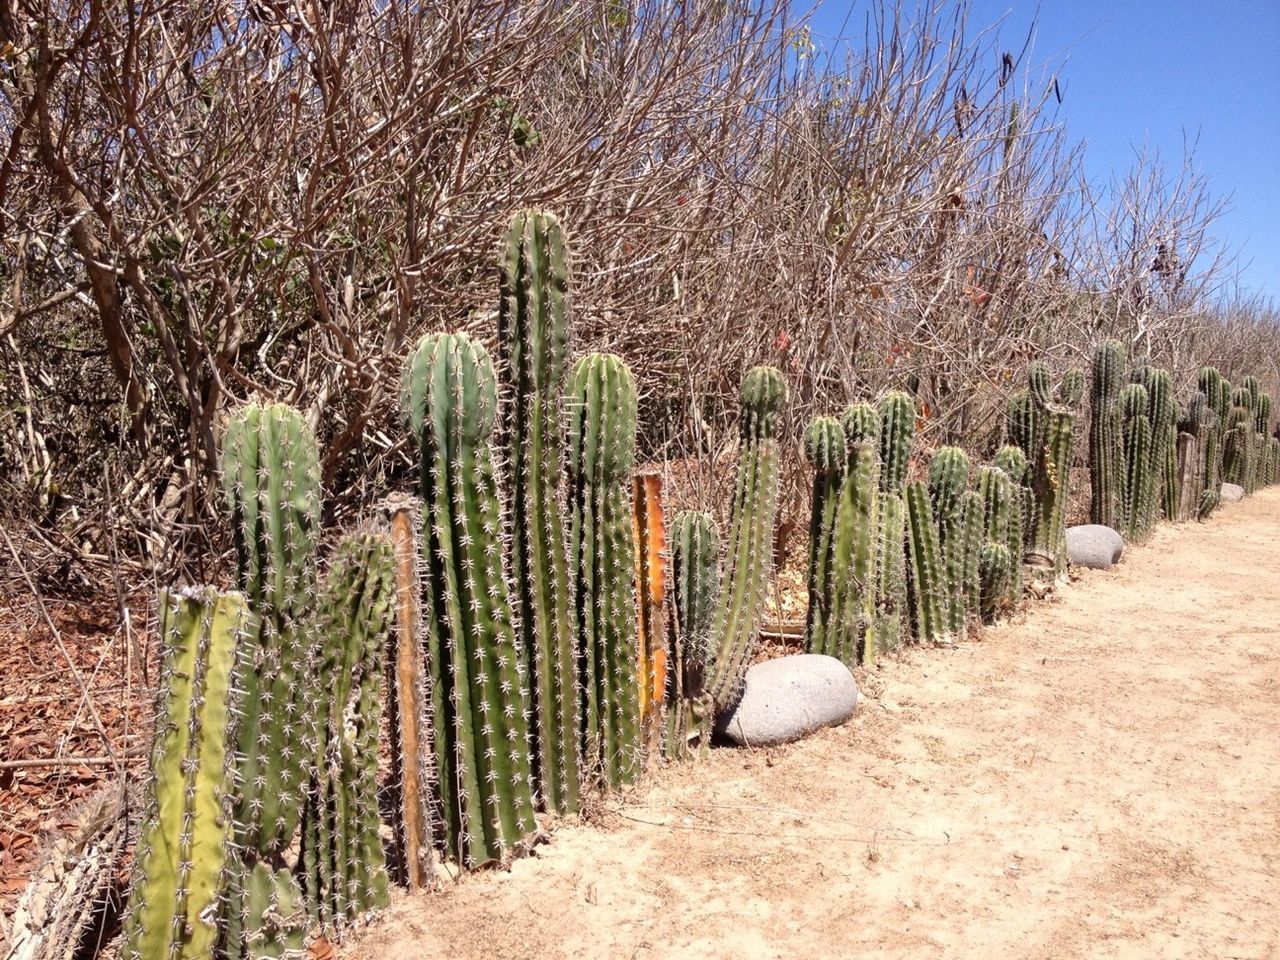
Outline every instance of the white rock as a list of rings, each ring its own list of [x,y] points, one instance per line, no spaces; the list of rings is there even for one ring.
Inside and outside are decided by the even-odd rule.
[[[1120,561],[1125,545],[1123,537],[1115,530],[1105,525],[1089,524],[1070,527],[1066,532],[1067,555],[1071,563],[1093,569],[1106,569]]]
[[[1238,502],[1244,499],[1245,495],[1245,491],[1243,487],[1230,483],[1223,483],[1221,489],[1221,502]]]
[[[744,691],[738,705],[726,716],[721,718],[718,727],[727,738],[741,746],[769,746],[798,739],[822,727],[839,725],[852,715],[857,701],[856,683],[849,669],[838,659],[822,655],[800,654],[767,661],[750,667],[746,674]]]

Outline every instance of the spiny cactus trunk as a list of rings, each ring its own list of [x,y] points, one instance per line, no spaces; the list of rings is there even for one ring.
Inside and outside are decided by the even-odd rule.
[[[985,543],[985,505],[983,497],[975,491],[965,493],[962,504],[963,567],[961,585],[966,618],[979,616],[981,604],[980,563],[982,550]]]
[[[668,673],[667,699],[669,706],[665,753],[671,759],[687,759],[708,750],[715,712],[704,684],[712,654],[711,633],[719,586],[718,570],[719,536],[713,520],[708,514],[686,511],[675,515],[670,529],[674,616],[669,619],[674,666]]]
[[[318,721],[318,743],[302,834],[303,883],[311,916],[326,932],[334,933],[364,913],[387,905],[388,885],[383,844],[380,836],[377,772],[378,736],[381,719],[380,679],[383,668],[383,654],[393,621],[395,600],[394,553],[389,539],[374,534],[346,538],[340,545],[325,586],[320,609],[321,639],[316,671],[325,697]]]
[[[808,605],[806,621],[806,648],[811,652],[823,652],[828,647],[835,597],[835,581],[834,550],[837,512],[847,461],[845,432],[839,422],[829,417],[818,417],[812,421],[806,431],[804,445],[806,458],[814,471],[809,532]]]
[[[580,759],[578,755],[578,703],[572,591],[558,479],[561,456],[561,399],[565,389],[569,337],[567,306],[569,280],[566,249],[560,225],[551,214],[525,210],[514,217],[505,242],[500,265],[499,336],[503,401],[502,434],[510,453],[509,550],[519,637],[532,670],[533,720],[533,768],[542,804],[554,812],[574,812],[579,808]]]
[[[1126,468],[1126,495],[1123,533],[1126,541],[1137,542],[1145,539],[1149,531],[1152,514],[1153,482],[1151,471],[1151,425],[1147,415],[1148,401],[1145,388],[1138,384],[1131,384],[1122,391],[1121,403],[1124,420],[1123,424]]]
[[[1073,445],[1073,415],[1069,412],[1056,408],[1046,412],[1048,422],[1045,445],[1034,473],[1034,492],[1037,506],[1033,535],[1032,551],[1055,576],[1061,576],[1066,570],[1065,520],[1069,494],[1070,469]]]
[[[1008,582],[1013,562],[1004,544],[988,542],[982,549],[980,559],[980,613],[982,621],[987,624],[994,622],[1008,602]]]
[[[716,652],[707,687],[718,714],[736,702],[758,640],[760,610],[763,604],[772,558],[771,541],[777,502],[780,468],[779,435],[787,388],[779,371],[768,366],[751,369],[743,378],[739,453],[726,556],[726,577],[719,594],[712,630]]]
[[[654,753],[660,748],[662,738],[664,699],[668,666],[667,633],[665,625],[667,545],[665,531],[661,476],[653,471],[635,475],[633,486],[633,517],[637,556],[636,579],[639,650],[641,732],[647,753]]]
[[[811,651],[836,657],[849,665],[874,662],[877,650],[875,623],[877,528],[879,481],[879,462],[875,447],[867,443],[856,443],[849,449],[848,471],[840,492],[833,537],[832,560],[833,597],[831,621],[824,646]]]
[[[302,891],[294,877],[284,870],[272,870],[264,863],[258,862],[247,875],[243,898],[245,905],[245,949],[250,960],[301,960],[306,956],[306,942],[309,923]]]
[[[640,685],[636,598],[636,546],[631,505],[631,476],[635,461],[636,393],[631,373],[619,357],[593,353],[578,360],[570,377],[568,466],[571,510],[570,557],[576,585],[578,642],[581,653],[583,748],[584,770],[607,790],[635,781],[644,763],[640,734]]]
[[[223,483],[232,512],[237,558],[237,587],[245,593],[254,625],[237,658],[236,687],[243,692],[236,748],[237,809],[235,815],[236,842],[249,863],[259,856],[275,858],[292,842],[300,816],[307,763],[314,751],[311,703],[314,691],[308,676],[314,641],[310,615],[316,599],[315,562],[320,515],[318,454],[315,440],[300,413],[282,405],[246,405],[230,421],[223,447]]]
[[[937,524],[943,578],[942,589],[942,602],[947,632],[957,635],[963,631],[966,611],[965,598],[965,575],[966,553],[968,546],[964,530],[963,498],[967,490],[970,462],[962,449],[947,446],[937,452],[930,463],[929,478],[929,489],[933,514]]]
[[[898,648],[906,636],[908,611],[907,558],[906,554],[907,518],[905,503],[901,493],[882,493],[879,506],[879,536],[877,558],[876,640],[880,650],[890,651]]]
[[[1118,529],[1122,526],[1125,475],[1121,417],[1118,402],[1124,375],[1125,349],[1118,341],[1111,340],[1100,344],[1094,355],[1090,411],[1091,419],[1089,454],[1091,486],[1090,522]]]
[[[237,645],[249,622],[243,595],[219,593],[210,589],[161,593],[159,632],[164,645],[144,820],[138,841],[125,923],[123,956],[129,960],[168,958],[199,960],[212,957],[218,938],[217,911],[232,830],[230,818],[231,758],[228,753],[233,712],[230,700]]]
[[[924,483],[914,482],[906,485],[909,567],[914,633],[917,640],[924,642],[937,642],[947,639],[948,632],[943,599],[945,589],[943,579],[937,529],[930,506],[927,487]]]
[[[470,867],[492,860],[504,861],[522,848],[536,827],[529,755],[527,665],[514,631],[510,594],[499,533],[502,527],[490,441],[495,419],[496,385],[493,367],[485,350],[462,333],[425,336],[405,367],[401,403],[420,452],[420,493],[423,503],[424,617],[444,843],[460,864]]]

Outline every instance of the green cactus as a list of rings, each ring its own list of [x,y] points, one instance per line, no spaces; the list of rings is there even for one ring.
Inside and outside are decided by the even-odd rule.
[[[711,631],[719,587],[718,567],[719,535],[713,519],[706,513],[686,511],[675,515],[670,529],[674,614],[669,620],[673,634],[674,668],[668,671],[667,701],[670,705],[665,751],[669,758],[683,759],[708,750],[714,712],[705,684],[712,654]]]
[[[1221,500],[1221,493],[1220,489],[1207,489],[1202,492],[1198,506],[1197,515],[1197,519],[1202,521],[1208,518],[1219,505]]]
[[[1269,435],[1271,430],[1272,404],[1272,399],[1270,395],[1265,393],[1259,393],[1254,409],[1255,415],[1255,428],[1257,432],[1265,436]]]
[[[780,372],[772,367],[755,367],[744,376],[741,388],[742,405],[739,454],[726,555],[727,580],[723,584],[717,601],[712,633],[716,650],[708,687],[717,712],[723,712],[737,700],[758,639],[759,615],[763,603],[772,556],[771,544],[780,473],[779,433],[787,396],[786,384]]]
[[[1225,447],[1226,418],[1229,411],[1229,385],[1215,368],[1207,367],[1200,370],[1197,379],[1199,389],[1205,396],[1211,418],[1207,434],[1202,438],[1204,465],[1203,485],[1205,490],[1219,490],[1223,479],[1222,463]],[[1201,510],[1207,509],[1210,513],[1203,513],[1201,519],[1208,516],[1218,505],[1219,498],[1215,497],[1206,500],[1202,497]]]
[[[144,819],[138,841],[124,930],[125,944],[121,955],[129,960],[212,958],[218,938],[217,909],[225,880],[224,869],[232,838],[229,740],[234,711],[230,700],[237,647],[249,622],[244,596],[205,589],[161,593],[159,633],[164,644]]]
[[[908,394],[897,390],[887,394],[880,402],[878,410],[881,424],[879,437],[881,470],[880,485],[882,492],[901,494],[913,443],[916,410],[914,399]]]
[[[943,598],[945,591],[937,528],[930,506],[927,487],[924,483],[914,482],[906,485],[909,569],[914,635],[919,641],[934,642],[945,640],[949,633]]]
[[[1118,529],[1123,525],[1122,518],[1126,500],[1125,487],[1124,454],[1119,396],[1124,377],[1125,347],[1117,341],[1109,340],[1100,344],[1094,354],[1090,408],[1091,420],[1089,457],[1091,484],[1090,522]]]
[[[876,650],[875,638],[877,525],[879,482],[879,465],[876,447],[869,443],[858,443],[850,446],[848,471],[840,492],[832,540],[832,593],[831,614],[827,629],[821,637],[821,644],[810,647],[810,652],[823,653],[835,657],[850,665],[874,662]]]
[[[1247,404],[1237,404],[1246,406],[1251,410],[1256,410],[1258,406],[1260,397],[1260,384],[1257,378],[1251,375],[1244,377],[1241,381],[1240,386],[1247,394],[1249,399]]]
[[[902,643],[905,631],[904,619],[908,609],[908,594],[906,548],[907,522],[905,501],[899,492],[882,493],[880,501],[875,633],[878,650],[894,650]]]
[[[1041,459],[1045,441],[1045,420],[1042,407],[1036,404],[1031,393],[1023,389],[1011,395],[1008,402],[1008,434],[1010,443],[1022,450],[1032,471]]]
[[[992,464],[1010,479],[1010,512],[1007,544],[1011,554],[1010,591],[1010,601],[1015,604],[1020,601],[1023,591],[1022,559],[1027,545],[1027,532],[1031,529],[1034,498],[1030,489],[1025,483],[1030,469],[1025,453],[1017,446],[1007,445],[998,449]]]
[[[304,907],[303,893],[294,877],[284,870],[273,870],[259,861],[248,874],[245,889],[245,949],[249,960],[302,960],[306,955],[306,942],[308,927],[308,915]]]
[[[640,688],[636,598],[636,540],[631,508],[631,477],[635,464],[637,405],[635,384],[628,366],[614,354],[590,354],[577,360],[570,378],[568,466],[571,512],[570,559],[575,574],[578,611],[578,642],[583,664],[581,680],[584,767],[609,790],[635,781],[643,765],[639,693]]]
[[[947,632],[957,634],[963,631],[966,611],[965,586],[966,540],[964,530],[963,499],[967,489],[970,465],[966,453],[958,447],[944,447],[935,454],[930,463],[929,484],[932,512],[937,525],[942,567],[942,599]]]
[[[881,421],[880,414],[876,407],[869,403],[856,403],[848,406],[842,415],[841,422],[847,444],[862,443],[878,444],[881,433]]]
[[[1080,368],[1076,367],[1067,370],[1059,384],[1056,394],[1058,404],[1067,407],[1076,408],[1083,398],[1086,377],[1084,371]]]
[[[567,307],[569,279],[565,243],[559,223],[549,212],[523,211],[515,215],[505,241],[500,264],[499,336],[503,434],[510,451],[509,485],[509,553],[520,642],[531,668],[533,768],[541,802],[549,810],[566,814],[578,810],[581,775],[578,738],[578,696],[575,688],[576,658],[571,589],[564,525],[560,508],[561,400],[565,387],[569,338]]]
[[[1149,402],[1146,389],[1141,384],[1131,383],[1121,391],[1120,402],[1122,416],[1126,475],[1125,485],[1126,499],[1123,525],[1121,531],[1127,541],[1136,542],[1144,540],[1149,532],[1153,513],[1151,506],[1154,498],[1154,480],[1151,470],[1151,423],[1148,413]]]
[[[809,598],[806,626],[806,645],[811,650],[826,650],[835,591],[833,562],[836,516],[847,459],[845,433],[839,421],[831,417],[817,417],[809,424],[804,437],[805,456],[814,471],[809,543],[810,547],[808,586]]]
[[[1157,493],[1151,504],[1153,514],[1147,524],[1152,526],[1159,515],[1171,519],[1176,518],[1176,438],[1177,422],[1172,395],[1171,379],[1167,371],[1148,367],[1145,385],[1148,396],[1148,416],[1151,426],[1150,470]]]
[[[1027,373],[1028,379],[1028,392],[1035,405],[1042,408],[1050,406],[1053,402],[1053,393],[1051,385],[1051,375],[1048,365],[1042,361],[1034,361],[1028,365]]]
[[[436,764],[441,792],[442,835],[447,849],[464,866],[505,859],[521,849],[536,829],[529,751],[527,665],[514,631],[511,601],[500,538],[500,508],[490,442],[496,415],[496,378],[487,352],[464,334],[432,334],[424,337],[406,364],[402,384],[402,408],[420,452],[419,486],[423,504],[424,616]]]
[[[1253,429],[1254,419],[1253,413],[1246,407],[1238,405],[1231,408],[1227,418],[1223,469],[1225,481],[1242,486],[1248,493],[1250,478],[1254,470],[1254,438],[1256,434]],[[1236,394],[1248,395],[1242,390],[1236,390]]]
[[[313,436],[301,414],[284,405],[261,406],[250,404],[239,409],[231,420],[224,439],[222,464],[225,493],[232,513],[237,560],[237,587],[244,593],[253,616],[252,628],[237,658],[235,685],[243,692],[236,747],[236,842],[249,862],[259,856],[278,856],[291,844],[302,811],[302,791],[314,745],[314,731],[310,722],[313,691],[307,672],[314,645],[311,613],[316,597],[315,563],[320,516],[318,450]]]
[[[320,601],[321,640],[315,669],[324,695],[318,719],[318,742],[302,833],[302,876],[310,916],[330,934],[364,913],[388,905],[388,885],[383,844],[379,832],[377,753],[381,713],[380,681],[394,613],[395,591],[393,548],[389,539],[372,534],[345,538],[339,546]]]
[[[985,542],[985,500],[981,494],[972,490],[965,493],[962,503],[962,531],[964,547],[964,561],[962,571],[962,590],[965,618],[980,616],[980,560],[982,548]]]
[[[1013,563],[1007,547],[1002,543],[988,542],[982,548],[979,561],[980,581],[980,613],[983,623],[992,623],[1008,603],[1009,580]]]
[[[1031,545],[1032,555],[1041,559],[1055,576],[1061,576],[1066,571],[1065,526],[1066,512],[1070,494],[1070,470],[1073,453],[1073,413],[1062,408],[1055,407],[1047,412],[1046,444],[1033,474],[1033,490],[1036,506]]]

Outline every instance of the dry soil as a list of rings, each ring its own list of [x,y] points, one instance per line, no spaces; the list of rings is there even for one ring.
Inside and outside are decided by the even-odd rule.
[[[1263,958],[1280,955],[1280,489],[1223,509],[1210,523],[1163,528],[1112,572],[1086,573],[1048,602],[953,649],[914,649],[861,677],[864,696],[851,723],[786,748],[764,751],[717,750],[708,762],[659,773],[648,787],[611,805],[593,824],[559,826],[551,843],[510,869],[451,880],[441,893],[399,897],[385,917],[339,948],[341,957],[387,960],[426,958],[826,958],[830,957]]]

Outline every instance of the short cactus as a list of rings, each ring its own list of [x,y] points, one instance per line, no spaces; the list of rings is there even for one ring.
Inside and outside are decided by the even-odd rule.
[[[402,407],[420,454],[419,486],[423,504],[424,613],[443,840],[448,851],[465,867],[508,858],[523,847],[536,829],[529,749],[527,666],[514,629],[510,594],[500,538],[500,508],[490,442],[496,416],[497,390],[493,366],[485,350],[464,334],[431,334],[423,338],[405,366],[402,387]]]
[[[581,680],[584,767],[607,789],[634,782],[644,763],[640,733],[640,686],[636,596],[636,544],[631,505],[631,484],[635,461],[637,402],[634,378],[622,359],[612,354],[590,354],[578,360],[570,377],[568,465],[571,516],[570,559],[575,575],[578,612],[578,641],[583,668]]]
[[[759,614],[764,600],[771,560],[771,543],[780,474],[779,434],[788,391],[781,373],[772,367],[755,367],[744,376],[741,388],[742,403],[739,454],[726,550],[726,578],[718,597],[712,632],[716,652],[707,687],[717,712],[729,708],[737,699],[758,638]]]
[[[565,813],[578,810],[581,772],[578,751],[578,705],[573,607],[564,526],[560,508],[561,402],[568,370],[568,259],[562,229],[553,215],[541,211],[520,211],[513,219],[500,256],[499,338],[503,437],[509,447],[509,549],[516,620],[524,655],[532,670],[533,728],[533,769],[541,800],[548,810]]]
[[[380,683],[383,670],[383,655],[394,617],[395,589],[393,548],[388,538],[367,534],[343,539],[329,573],[321,600],[319,618],[321,639],[315,669],[324,696],[318,718],[318,743],[302,831],[302,879],[311,918],[330,934],[367,912],[388,905],[388,882],[379,820],[377,755],[381,713]]]
[[[670,532],[674,616],[670,619],[675,663],[668,673],[667,697],[669,708],[665,752],[668,757],[682,760],[709,747],[714,708],[704,686],[712,652],[711,632],[719,585],[718,578],[719,536],[713,519],[706,513],[686,511],[677,514],[672,521]]]
[[[979,563],[980,589],[980,615],[984,623],[992,623],[1008,603],[1008,585],[1013,564],[1007,547],[999,543],[988,542],[982,547]]]
[[[231,836],[229,739],[234,711],[230,701],[237,645],[249,622],[244,596],[205,589],[164,592],[160,598],[160,635],[164,646],[144,821],[140,831],[127,910],[122,956],[130,960],[212,958],[218,938],[217,910]]]

